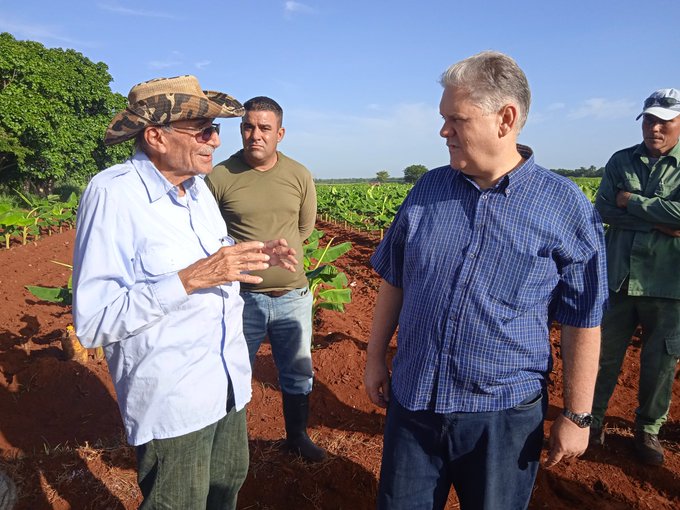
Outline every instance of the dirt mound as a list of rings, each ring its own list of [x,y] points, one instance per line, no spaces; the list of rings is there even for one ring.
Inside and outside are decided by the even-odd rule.
[[[125,442],[115,397],[105,363],[92,357],[86,365],[64,360],[59,341],[71,319],[69,308],[38,302],[24,289],[24,285],[63,285],[69,270],[50,261],[70,262],[74,231],[44,238],[38,243],[0,251],[0,263],[4,269],[0,281],[0,470],[11,478],[18,494],[17,509],[134,509],[141,502],[136,483],[134,452]],[[366,344],[379,280],[367,262],[378,240],[373,236],[348,231],[321,221],[318,227],[337,242],[351,241],[355,248],[339,260],[338,267],[347,273],[353,289],[353,300],[344,314],[322,311],[316,319],[313,356],[316,375],[309,434],[331,453],[329,460],[319,465],[308,465],[281,449],[284,430],[278,382],[268,344],[258,353],[253,382],[253,400],[247,409],[252,463],[238,502],[241,509],[374,509],[385,413],[368,402],[362,383]],[[582,459],[563,462],[551,470],[540,470],[530,509],[675,509],[680,507],[680,391],[676,386],[669,421],[660,437],[668,455],[664,467],[642,467],[634,461],[632,446],[632,421],[636,398],[640,343],[634,340],[612,402],[607,427],[607,447],[586,453]],[[546,431],[561,407],[561,366],[559,354],[559,330],[550,332],[556,360],[551,387],[551,405]],[[448,508],[458,508],[452,493]]]

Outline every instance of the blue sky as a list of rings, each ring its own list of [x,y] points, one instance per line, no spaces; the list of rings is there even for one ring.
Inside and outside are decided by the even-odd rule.
[[[35,1],[0,0],[0,30],[53,47],[74,48],[92,60],[106,63],[113,78],[112,89],[125,95],[134,84],[159,76],[196,75],[204,88],[224,91],[243,101],[255,95],[268,95],[283,105],[286,135],[279,149],[305,164],[316,177],[373,177],[380,169],[401,177],[406,166],[417,163],[432,167],[448,164],[448,152],[438,133],[441,124],[438,108],[441,92],[438,77],[451,64],[487,48],[502,51],[516,59],[527,75],[532,91],[532,108],[519,141],[533,147],[538,163],[551,168],[603,166],[615,150],[641,142],[639,122],[634,121],[644,99],[657,88],[680,87],[680,37],[676,26],[680,15],[679,0],[577,0],[457,1],[253,0],[202,2],[109,0]],[[224,119],[216,163],[240,148],[237,119]]]

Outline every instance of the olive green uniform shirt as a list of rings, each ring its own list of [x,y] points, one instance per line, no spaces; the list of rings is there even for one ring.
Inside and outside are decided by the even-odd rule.
[[[659,223],[680,230],[680,142],[669,153],[654,163],[647,154],[645,145],[641,144],[616,152],[607,163],[596,199],[595,206],[605,223],[610,224],[606,234],[608,273],[609,290],[619,292],[628,277],[628,295],[680,299],[680,238],[671,237],[653,228]],[[618,208],[616,204],[616,194],[620,189],[632,193],[626,209]]]
[[[252,274],[260,276],[264,279],[260,284],[240,284],[244,290],[258,292],[302,288],[308,285],[303,266],[303,243],[313,231],[316,219],[316,191],[311,173],[302,165],[278,151],[278,160],[274,167],[266,171],[253,170],[243,159],[241,150],[216,166],[206,179],[206,183],[215,197],[230,234],[237,242],[258,240],[262,241],[285,238],[289,246],[296,250],[298,262],[297,271],[293,273],[278,267],[272,267],[263,271],[253,271]]]

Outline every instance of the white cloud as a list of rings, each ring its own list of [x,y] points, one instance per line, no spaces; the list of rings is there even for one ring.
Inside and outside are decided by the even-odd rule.
[[[120,14],[139,17],[147,17],[171,19],[176,19],[176,17],[164,11],[148,11],[128,8],[117,4],[107,3],[109,4],[99,3],[98,7],[103,10]]]
[[[16,38],[20,40],[31,40],[46,43],[52,42],[68,44],[70,46],[92,46],[92,43],[77,40],[62,34],[59,27],[24,23],[9,20],[3,16],[0,20],[0,32],[6,32],[10,33]]]
[[[441,125],[438,109],[421,103],[395,105],[390,107],[382,106],[380,110],[367,110],[366,115],[289,109],[286,113],[286,136],[281,147],[284,153],[301,160],[316,177],[323,178],[340,175],[345,176],[370,177],[380,170],[386,170],[393,176],[402,176],[404,168],[412,164],[423,164],[429,168],[448,163],[448,156],[443,139],[438,136]],[[347,161],[351,161],[351,167],[347,168]],[[353,159],[352,154],[361,155]]]
[[[530,110],[527,119],[525,126],[540,124],[550,119],[550,116],[545,114],[541,112],[534,112]]]
[[[148,62],[148,66],[152,69],[164,69],[173,67],[181,64],[181,61],[165,60],[153,60]]]
[[[286,17],[290,17],[294,13],[313,13],[314,9],[308,5],[295,1],[289,0],[284,3],[284,12]]]
[[[633,101],[624,99],[612,100],[604,98],[591,98],[584,101],[583,104],[568,113],[567,117],[570,119],[577,119],[592,118],[600,120],[607,119],[627,118],[635,115],[637,103]]]
[[[381,105],[381,111],[365,111],[351,114],[341,111],[325,111],[288,108],[284,113],[285,137],[279,147],[286,155],[298,160],[308,168],[316,178],[345,177],[374,177],[377,171],[386,170],[392,176],[402,176],[404,168],[413,164],[422,164],[429,168],[448,164],[449,158],[444,140],[438,135],[441,124],[438,108],[420,103],[388,105]],[[216,151],[214,161],[220,161],[240,148],[240,136],[237,123],[223,122],[222,126],[221,145]]]
[[[153,60],[148,62],[148,66],[153,69],[165,69],[179,66],[183,65],[183,54],[177,51],[173,51],[169,56],[163,59]]]
[[[561,102],[556,102],[549,105],[546,109],[546,110],[551,111],[562,110],[562,109],[566,108],[566,104]]]
[[[211,63],[211,61],[209,60],[204,60],[195,63],[195,67],[202,70],[209,66]]]

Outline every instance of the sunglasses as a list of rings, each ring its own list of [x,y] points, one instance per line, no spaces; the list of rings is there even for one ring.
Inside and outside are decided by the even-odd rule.
[[[651,107],[655,105],[665,108],[670,108],[679,104],[680,104],[680,100],[670,97],[662,97],[660,98],[652,97],[645,100],[644,105],[644,109]]]
[[[176,131],[187,134],[193,134],[196,138],[197,142],[198,141],[208,142],[212,137],[214,132],[219,135],[220,129],[220,124],[214,123],[209,126],[204,128],[197,128],[189,127],[179,128],[170,124],[166,125],[170,128]]]

